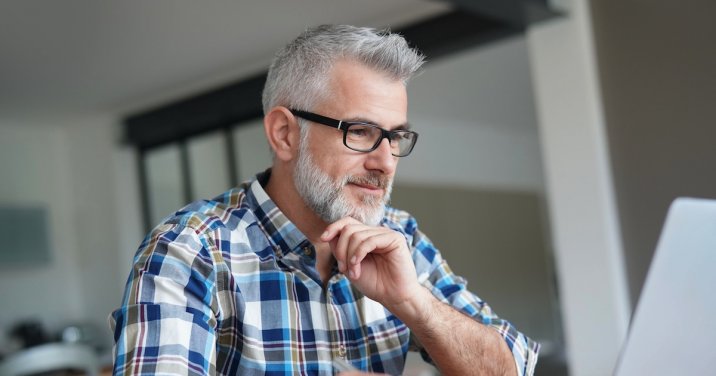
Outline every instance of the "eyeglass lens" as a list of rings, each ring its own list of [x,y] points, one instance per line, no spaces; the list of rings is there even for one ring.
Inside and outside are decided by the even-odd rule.
[[[350,148],[359,151],[370,151],[377,147],[381,141],[383,133],[381,129],[375,126],[359,124],[351,124],[346,131],[345,136],[345,144]],[[415,141],[415,133],[408,131],[398,130],[391,132],[390,143],[393,155],[400,156],[407,155],[411,150]]]

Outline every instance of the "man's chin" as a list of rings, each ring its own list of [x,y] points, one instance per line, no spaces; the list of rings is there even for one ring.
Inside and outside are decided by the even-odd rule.
[[[379,208],[371,208],[370,210],[366,210],[354,209],[352,213],[349,216],[367,225],[375,226],[379,224],[383,218],[385,207],[381,204]]]

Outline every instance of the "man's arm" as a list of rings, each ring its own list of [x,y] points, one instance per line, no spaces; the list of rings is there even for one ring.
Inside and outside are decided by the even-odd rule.
[[[145,239],[135,259],[121,307],[112,313],[110,323],[115,337],[113,375],[143,375],[166,374],[205,375],[215,374],[215,334],[216,318],[213,311],[214,275],[210,252],[193,229],[184,227],[165,228],[161,231],[157,230]]]
[[[443,375],[518,375],[514,358],[504,339],[493,329],[480,323],[458,311],[452,307],[439,301],[426,288],[419,288],[413,298],[400,306],[386,307],[406,324],[417,338]]]
[[[385,227],[369,227],[349,218],[345,218],[327,227],[322,239],[329,242],[341,270],[363,294],[381,303],[410,327],[413,333],[436,365],[444,374],[464,374],[529,375],[533,371],[538,346],[518,332],[507,322],[496,317],[487,305],[474,295],[465,290],[463,282],[452,273],[429,241],[414,239],[413,247],[420,248],[419,252],[434,253],[425,258],[431,260],[429,282],[422,282],[433,291],[428,291],[417,281],[414,261],[403,234]],[[427,271],[422,265],[421,274]],[[446,305],[441,300],[451,303]]]

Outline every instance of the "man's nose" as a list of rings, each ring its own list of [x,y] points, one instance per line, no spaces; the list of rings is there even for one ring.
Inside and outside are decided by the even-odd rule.
[[[366,168],[370,170],[378,170],[387,175],[393,175],[397,166],[398,157],[392,156],[393,149],[388,138],[383,138],[376,149],[368,153],[368,159],[366,162]]]

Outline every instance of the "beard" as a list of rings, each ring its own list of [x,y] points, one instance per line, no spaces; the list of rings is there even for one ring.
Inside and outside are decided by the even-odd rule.
[[[371,173],[359,176],[351,175],[346,175],[338,179],[334,180],[315,164],[307,148],[307,139],[301,142],[296,168],[293,176],[294,184],[299,194],[307,205],[311,209],[326,223],[332,223],[344,217],[349,216],[367,225],[375,226],[381,222],[384,214],[385,206],[389,201],[392,188],[392,179],[381,174]],[[368,194],[360,196],[360,204],[353,205],[345,190],[345,186],[352,183],[371,185],[383,189],[385,193],[382,197]]]

